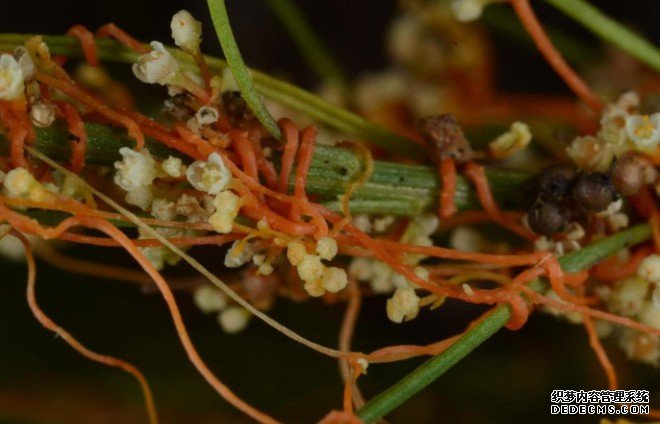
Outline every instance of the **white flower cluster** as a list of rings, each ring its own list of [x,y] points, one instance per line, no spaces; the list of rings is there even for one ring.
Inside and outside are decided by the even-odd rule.
[[[374,293],[394,293],[393,297],[388,300],[386,310],[389,318],[394,322],[400,323],[405,319],[411,319],[415,317],[419,308],[419,300],[414,291],[415,285],[404,277],[396,272],[388,265],[380,261],[368,258],[354,258],[349,267],[349,274],[358,281],[368,283]],[[435,215],[428,214],[415,217],[409,224],[400,241],[420,246],[432,246],[431,236],[437,229],[439,222]],[[427,281],[429,277],[428,269],[417,265],[427,257],[420,254],[407,254],[403,257],[406,265],[414,267],[415,276]]]
[[[649,115],[643,115],[636,113],[639,103],[639,97],[633,92],[628,92],[621,96],[616,103],[608,105],[601,118],[599,132],[594,136],[589,135],[575,138],[567,149],[567,153],[576,165],[584,170],[603,172],[607,171],[615,157],[619,157],[632,150],[653,153],[660,144],[660,112]]]
[[[640,264],[637,270],[637,275],[619,280],[597,292],[599,296],[606,301],[608,310],[615,314],[632,319],[656,329],[660,329],[660,256],[653,254],[645,258]],[[624,327],[617,331],[607,331],[599,334],[600,338],[612,334],[617,335],[619,345],[630,359],[656,366],[660,365],[660,337],[655,335]],[[581,319],[576,319],[571,322],[579,322]],[[596,320],[596,324],[604,324]]]
[[[240,197],[228,189],[217,194],[213,201],[213,205],[215,208],[215,212],[210,216],[208,221],[215,231],[219,233],[226,234],[231,232],[234,221],[238,214],[240,207]]]
[[[240,306],[230,305],[224,293],[214,286],[207,284],[199,287],[194,291],[193,299],[197,307],[205,314],[217,314],[217,320],[223,330],[229,334],[235,334],[245,329],[251,316],[249,312]]]
[[[304,244],[298,241],[289,242],[287,246],[287,258],[290,264],[297,267],[298,275],[304,283],[304,288],[310,296],[317,297],[323,296],[327,292],[335,293],[344,289],[348,283],[348,278],[345,270],[337,267],[326,267],[321,260],[331,261],[336,255],[338,250],[336,240],[329,237],[325,237],[318,240],[316,247],[316,254],[308,253]]]
[[[221,156],[217,153],[213,153],[209,156],[207,161],[197,161],[188,167],[186,174],[188,180],[195,189],[202,191],[215,196],[212,202],[213,212],[209,219],[211,226],[218,232],[224,234],[231,232],[233,222],[238,214],[240,207],[240,197],[228,189],[233,179],[231,173],[227,168],[224,163]]]
[[[555,241],[551,237],[543,236],[537,238],[534,243],[534,247],[536,251],[547,251],[552,252],[555,256],[560,257],[569,252],[578,250],[582,248],[580,241],[585,237],[585,230],[578,222],[571,222],[563,232],[564,238],[563,240]]]
[[[23,198],[38,202],[46,199],[50,192],[46,187],[36,180],[32,174],[27,169],[19,167],[13,169],[6,174],[2,182],[4,194],[10,197]]]
[[[122,156],[122,160],[115,162],[114,166],[117,171],[114,178],[115,183],[128,192],[144,187],[150,186],[156,177],[157,173],[156,162],[146,148],[139,151],[134,150],[127,147],[123,147],[118,151]]]
[[[122,156],[122,160],[115,162],[114,166],[117,171],[114,177],[114,182],[127,192],[125,200],[128,204],[138,206],[144,211],[151,205],[153,198],[152,184],[157,176],[157,163],[146,148],[139,151],[133,150],[127,147],[123,147],[118,151]]]

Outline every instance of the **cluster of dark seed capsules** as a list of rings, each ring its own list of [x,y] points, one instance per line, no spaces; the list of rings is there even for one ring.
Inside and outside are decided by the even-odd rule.
[[[643,164],[633,156],[626,156],[617,160],[612,166],[608,172],[581,172],[568,165],[560,165],[547,168],[528,185],[526,192],[526,197],[530,205],[527,216],[529,226],[535,233],[549,236],[563,230],[569,222],[584,220],[590,214],[601,212],[607,209],[610,204],[622,197],[636,195],[644,185]]]

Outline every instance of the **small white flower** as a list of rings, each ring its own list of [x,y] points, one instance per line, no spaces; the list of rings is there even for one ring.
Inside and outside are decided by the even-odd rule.
[[[454,0],[451,4],[452,11],[456,20],[463,22],[467,22],[476,20],[480,18],[484,9],[489,3],[492,3],[496,0]]]
[[[240,207],[240,197],[228,190],[224,190],[218,194],[213,201],[216,210],[209,218],[209,223],[216,232],[223,234],[227,234],[231,232],[233,223],[238,214]]]
[[[2,54],[0,57],[0,100],[5,100],[9,101],[18,99],[23,95],[24,87],[24,74],[19,64],[13,56],[9,54]]]
[[[201,30],[202,32],[201,22],[197,21],[187,10],[181,10],[172,17],[171,25],[172,37],[177,45],[185,51],[189,53],[194,54],[198,52],[201,39]]]
[[[215,195],[226,189],[232,181],[232,176],[230,172],[226,167],[220,155],[216,153],[212,153],[208,158],[208,162],[197,161],[188,167],[186,174],[188,180],[195,189],[205,192],[209,194]]]
[[[331,260],[337,255],[338,248],[336,240],[330,237],[323,237],[317,242],[316,251],[319,256],[324,260]]]
[[[157,198],[152,201],[151,207],[151,213],[154,217],[158,219],[167,221],[172,220],[176,217],[176,207],[173,201],[163,198]]]
[[[302,261],[306,254],[307,254],[306,249],[303,243],[296,241],[292,241],[287,244],[287,258],[290,264],[294,266],[298,266]]]
[[[229,334],[235,334],[245,329],[250,319],[250,312],[239,306],[230,306],[223,310],[218,316],[218,321],[223,331]]]
[[[387,301],[386,308],[388,318],[393,322],[400,323],[406,320],[414,319],[419,311],[419,304],[420,300],[413,288],[400,288],[395,291],[393,296]]]
[[[179,178],[183,175],[185,171],[185,167],[183,164],[181,159],[170,155],[167,159],[162,162],[161,166],[163,171],[167,176],[175,178]]]
[[[143,186],[127,192],[125,199],[126,203],[132,205],[136,206],[143,210],[147,210],[150,206],[153,200],[153,192],[150,186]]]
[[[637,274],[642,278],[649,282],[656,284],[660,284],[660,255],[652,254],[643,259],[639,266],[637,270]]]
[[[81,199],[85,199],[86,196],[90,194],[89,191],[83,183],[79,179],[74,177],[70,175],[66,175],[62,181],[61,188],[61,194],[65,196],[80,200]]]
[[[619,344],[629,358],[640,362],[649,364],[657,367],[660,362],[660,338],[656,335],[647,334],[633,329],[625,328],[621,338]]]
[[[23,73],[23,76],[26,81],[33,79],[36,74],[36,67],[34,62],[27,50],[24,46],[19,46],[14,49],[14,57],[17,61]]]
[[[126,191],[130,191],[150,185],[156,177],[156,162],[145,147],[140,151],[136,151],[126,147],[122,147],[119,151],[123,158],[122,161],[118,161],[114,164],[117,171],[114,178],[115,183]]]
[[[219,118],[219,114],[218,110],[214,107],[208,106],[201,106],[195,114],[195,118],[200,126],[213,124],[213,123],[217,122]]]
[[[0,258],[1,258],[15,262],[24,262],[26,258],[25,255],[25,249],[21,241],[17,238],[12,236],[7,236],[12,229],[12,227],[6,224],[0,224]],[[32,235],[27,237],[31,239]]]
[[[305,291],[312,297],[320,297],[325,294],[325,290],[322,283],[321,278],[315,280],[305,281],[304,286]]]
[[[633,115],[627,118],[625,126],[628,137],[634,142],[636,146],[642,149],[651,149],[657,147],[660,142],[660,113],[655,113],[651,116],[645,115]]]
[[[220,311],[227,306],[227,300],[225,294],[217,288],[209,284],[205,284],[197,288],[194,293],[193,298],[195,305],[204,313],[215,313]]]
[[[197,197],[184,194],[176,201],[175,209],[176,213],[186,217],[188,222],[195,223],[205,222],[208,220],[210,213],[205,208],[201,206]]]
[[[55,120],[55,112],[54,107],[50,103],[38,100],[31,105],[29,114],[31,122],[37,127],[44,128],[49,127]]]
[[[172,83],[179,71],[179,67],[178,63],[164,47],[162,43],[155,41],[150,44],[153,50],[139,57],[137,62],[132,67],[133,72],[140,81],[151,84],[157,84],[164,85]]]
[[[239,267],[249,262],[254,254],[254,250],[253,246],[249,243],[244,243],[239,240],[235,240],[227,252],[224,260],[224,264],[226,267],[233,268]],[[241,250],[238,249],[242,246]]]
[[[11,197],[23,197],[29,194],[30,190],[38,183],[32,174],[26,168],[15,168],[7,173],[3,181],[4,188],[7,190],[7,194]]]
[[[370,279],[373,275],[373,267],[374,261],[368,258],[357,257],[352,260],[349,266],[349,274],[354,278],[359,281],[366,281]]]
[[[606,172],[612,162],[615,155],[615,145],[593,136],[588,135],[575,138],[566,149],[566,153],[570,158],[579,168],[590,171]]]
[[[270,262],[263,262],[258,266],[257,270],[257,274],[260,275],[270,275],[275,270]]]
[[[648,291],[649,285],[647,281],[638,277],[631,277],[617,281],[613,284],[611,292],[609,296],[608,303],[610,311],[625,316],[634,316],[641,310]]]
[[[372,231],[373,227],[373,225],[371,221],[369,216],[365,214],[361,214],[353,217],[353,223],[357,228],[363,232],[368,233]]]
[[[453,230],[451,234],[449,243],[452,248],[465,252],[476,252],[480,251],[486,242],[483,235],[477,230],[467,226],[460,226]]]
[[[333,267],[329,267],[324,270],[321,280],[321,283],[324,289],[332,293],[336,293],[342,290],[347,286],[348,282],[348,278],[345,270],[341,268]]]
[[[325,268],[321,262],[321,258],[319,256],[310,254],[306,254],[301,261],[297,267],[298,273],[300,278],[304,281],[314,281],[319,280],[322,276]]]
[[[615,232],[625,228],[629,226],[629,216],[624,213],[616,213],[607,217],[607,221],[610,229]]]

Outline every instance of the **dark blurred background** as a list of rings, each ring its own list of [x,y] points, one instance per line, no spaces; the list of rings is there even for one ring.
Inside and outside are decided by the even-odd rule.
[[[607,384],[582,327],[570,325],[544,315],[536,315],[521,332],[503,331],[429,387],[388,417],[395,423],[476,422],[502,423],[521,422],[598,422],[596,417],[552,417],[549,413],[549,396],[551,389],[603,389]],[[186,359],[160,296],[143,292],[129,284],[70,275],[40,263],[37,291],[42,308],[92,349],[129,360],[139,366],[152,384],[163,423],[249,422],[214,394]],[[88,362],[38,325],[25,305],[25,265],[0,260],[0,423],[134,423],[146,421],[137,384],[124,373]],[[229,386],[251,403],[289,423],[310,423],[320,418],[326,410],[341,407],[341,384],[336,363],[293,343],[254,319],[245,332],[234,336],[223,335],[214,318],[201,315],[186,294],[178,298],[194,340],[206,361]],[[220,53],[203,1],[142,0],[130,2],[1,0],[2,32],[26,32],[60,34],[78,22],[93,29],[111,20],[142,40],[169,41],[169,24],[172,14],[184,7],[205,23],[204,51],[211,54]],[[396,2],[376,0],[311,0],[297,1],[325,42],[351,76],[380,69],[388,63],[383,48],[386,28],[396,9]],[[229,1],[229,13],[241,51],[250,65],[287,78],[312,89],[317,82],[267,6],[262,0]],[[366,351],[392,343],[428,343],[455,333],[481,310],[451,303],[435,312],[425,312],[410,324],[394,325],[385,318],[383,298],[366,300],[356,331],[355,349]],[[497,79],[504,88],[515,90],[565,90],[534,51],[522,49],[495,35],[498,61],[503,65]],[[323,344],[335,345],[343,307],[325,305],[315,300],[302,305],[280,300],[270,314],[299,332]],[[610,14],[635,26],[657,44],[660,40],[660,2],[653,0],[601,0],[593,3]],[[628,362],[617,346],[604,342],[618,370],[623,388],[646,388],[655,393],[654,404],[660,406],[658,370]],[[421,363],[420,359],[401,363],[371,367],[361,384],[367,397],[373,396]],[[543,20],[597,47],[599,42],[539,1],[536,9]],[[122,254],[86,248],[71,250],[71,254],[124,262]],[[211,263],[222,260],[221,249],[209,248],[208,259]]]

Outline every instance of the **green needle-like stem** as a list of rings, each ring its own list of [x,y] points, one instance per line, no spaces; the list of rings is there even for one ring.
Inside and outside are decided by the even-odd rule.
[[[409,165],[392,162],[375,161],[371,178],[353,194],[350,204],[352,213],[391,214],[401,216],[413,216],[423,212],[433,211],[436,206],[440,185],[436,171],[432,166]],[[325,202],[333,210],[340,211],[338,196],[343,195],[352,181],[356,180],[363,171],[363,159],[350,149],[318,145],[315,149],[306,187],[307,192],[316,196],[318,201]],[[114,162],[122,159],[118,149],[122,147],[135,147],[135,141],[127,135],[125,130],[96,123],[86,123],[85,127],[88,138],[86,162],[91,164],[113,166]],[[487,173],[494,196],[502,205],[510,208],[520,204],[519,187],[530,177],[529,173],[502,169],[489,169]],[[35,148],[55,160],[66,161],[71,155],[69,134],[64,123],[59,122],[48,128],[36,128]],[[464,178],[458,177],[454,201],[460,210],[478,208],[478,203],[472,185]],[[147,139],[146,145],[153,156],[163,159],[171,155],[180,156],[185,162],[191,159],[153,140]],[[0,132],[0,154],[8,155],[10,141]],[[276,166],[279,158],[275,157]]]
[[[244,99],[254,114],[261,123],[268,131],[272,135],[277,139],[281,139],[281,132],[276,122],[264,105],[259,95],[255,89],[250,72],[244,62],[241,54],[234,37],[230,24],[224,0],[208,0],[207,2],[214,27],[229,67],[234,77]]]

